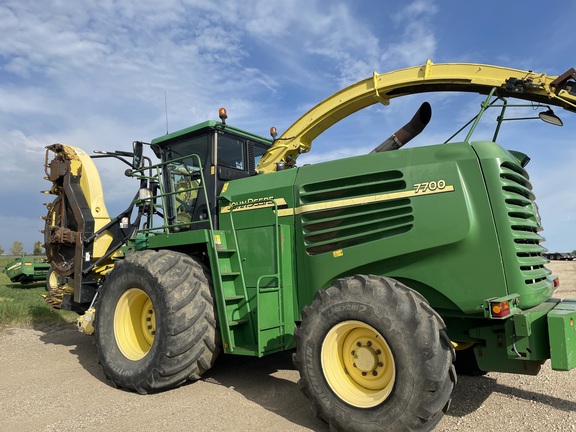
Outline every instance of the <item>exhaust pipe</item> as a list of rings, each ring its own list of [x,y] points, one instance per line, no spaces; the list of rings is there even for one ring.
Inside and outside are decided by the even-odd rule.
[[[369,153],[370,154],[387,151],[396,150],[400,148],[422,132],[422,131],[430,121],[432,113],[430,104],[428,102],[424,102],[409,122]]]

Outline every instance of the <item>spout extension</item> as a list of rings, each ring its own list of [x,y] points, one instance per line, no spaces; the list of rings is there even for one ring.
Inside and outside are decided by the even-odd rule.
[[[390,137],[370,152],[370,154],[398,149],[409,142],[415,137],[422,132],[431,119],[432,113],[431,107],[428,102],[424,102],[420,107],[411,120]]]

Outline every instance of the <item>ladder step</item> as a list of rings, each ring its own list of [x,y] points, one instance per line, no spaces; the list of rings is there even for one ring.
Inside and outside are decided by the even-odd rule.
[[[244,296],[240,295],[236,296],[226,296],[225,299],[226,302],[231,303],[243,300],[244,298]]]
[[[279,328],[282,328],[284,325],[284,323],[282,322],[277,325],[270,326],[268,327],[264,327],[260,328],[261,333],[263,331]]]
[[[239,320],[234,320],[229,322],[229,327],[232,327],[241,325],[246,323],[249,321],[246,319],[241,319]]]
[[[236,277],[240,275],[240,272],[222,272],[221,275],[223,278],[226,277]]]
[[[219,254],[229,254],[236,253],[236,250],[234,249],[224,248],[222,249],[216,249]]]

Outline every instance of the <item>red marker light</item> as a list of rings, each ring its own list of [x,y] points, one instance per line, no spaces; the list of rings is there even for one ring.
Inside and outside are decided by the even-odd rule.
[[[277,128],[273,126],[273,127],[270,128],[270,135],[272,136],[273,140],[276,140],[277,134]]]

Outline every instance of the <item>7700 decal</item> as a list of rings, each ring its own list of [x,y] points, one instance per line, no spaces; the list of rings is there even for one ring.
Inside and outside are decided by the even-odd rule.
[[[414,184],[414,194],[422,194],[436,192],[446,191],[450,191],[454,190],[453,186],[447,185],[445,180],[441,179],[441,180],[432,181],[419,183]]]

